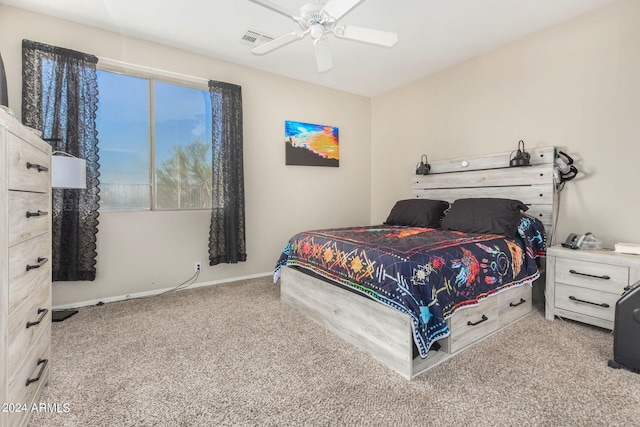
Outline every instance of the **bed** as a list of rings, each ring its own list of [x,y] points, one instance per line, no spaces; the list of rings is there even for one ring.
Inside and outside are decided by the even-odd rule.
[[[508,168],[510,153],[433,162],[430,175],[413,177],[413,199],[398,201],[383,225],[307,231],[294,235],[285,247],[276,265],[274,280],[280,279],[282,301],[298,308],[308,316],[397,372],[410,379],[531,312],[531,283],[540,276],[537,259],[544,255],[554,213],[553,172],[554,147],[531,149],[531,166]],[[425,217],[418,215],[418,208],[429,212]],[[485,218],[491,213],[490,221],[477,220],[478,216]]]

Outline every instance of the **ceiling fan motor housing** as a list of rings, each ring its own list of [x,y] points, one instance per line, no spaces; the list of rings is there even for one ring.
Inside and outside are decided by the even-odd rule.
[[[321,3],[311,3],[303,6],[300,10],[300,17],[304,21],[309,24],[317,23],[321,23],[326,20],[327,16],[326,13],[323,13],[323,9],[325,5]]]
[[[302,30],[306,31],[306,30],[310,29],[310,34],[314,40],[322,37],[326,31],[331,31],[334,26],[334,20],[325,13],[323,12],[324,4],[320,3],[312,3],[303,6],[300,10],[300,16],[297,20]]]

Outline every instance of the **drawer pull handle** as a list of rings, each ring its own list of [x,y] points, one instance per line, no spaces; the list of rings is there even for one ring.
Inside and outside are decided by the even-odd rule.
[[[569,299],[573,301],[578,302],[589,304],[605,308],[609,308],[610,306],[609,304],[605,303],[596,303],[584,300],[579,299],[573,296],[569,296]]]
[[[33,217],[44,216],[48,215],[48,212],[39,210],[37,212],[33,212],[29,211],[26,212],[26,217],[28,218]]]
[[[33,326],[40,324],[43,319],[48,312],[48,309],[44,308],[39,308],[38,310],[39,318],[34,322],[27,322],[26,327],[27,329]]]
[[[27,162],[26,165],[27,169],[31,169],[33,168],[37,169],[38,172],[45,172],[49,170],[47,167],[38,164]]]
[[[512,302],[510,303],[510,307],[516,307],[526,302],[526,300],[522,298],[521,298],[519,302],[515,303]]]
[[[32,383],[39,381],[48,363],[48,359],[38,359],[37,365],[42,365],[38,374],[37,377],[33,378],[28,378],[26,381],[26,386],[28,386]]]
[[[487,316],[483,314],[480,320],[474,323],[475,322],[468,321],[467,324],[469,326],[475,326],[488,320],[488,318]]]
[[[48,261],[48,258],[42,257],[38,257],[37,262],[37,264],[28,264],[26,267],[26,271],[30,271],[30,270],[39,268],[43,265]]]
[[[570,273],[573,274],[590,277],[597,278],[605,280],[609,280],[610,278],[611,277],[607,275],[597,276],[599,275],[594,275],[583,273],[578,272],[572,269],[571,271],[570,269]]]

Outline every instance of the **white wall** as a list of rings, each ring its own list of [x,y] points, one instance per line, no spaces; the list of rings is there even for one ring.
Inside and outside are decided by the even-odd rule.
[[[580,177],[568,183],[562,195],[557,236],[563,240],[567,233],[591,231],[609,247],[617,242],[640,242],[640,228],[638,221],[640,169],[638,165],[640,152],[640,0],[622,0],[553,28],[545,30],[515,43],[373,99],[372,104],[372,223],[383,221],[396,200],[410,196],[411,169],[425,152],[433,160],[515,150],[519,139],[523,139],[528,147],[557,146],[574,157],[581,172]]]
[[[304,229],[342,226],[368,223],[370,216],[370,150],[371,134],[370,99],[258,71],[253,69],[152,43],[6,6],[0,4],[0,49],[8,76],[9,105],[19,115],[21,103],[21,40],[27,39],[86,52],[101,57],[188,75],[242,85],[244,116],[244,151],[246,214],[247,263],[208,267],[208,246],[209,213],[201,211],[179,212],[101,212],[97,246],[97,279],[92,282],[57,282],[53,284],[53,306],[69,305],[176,286],[192,275],[194,261],[201,261],[204,269],[197,282],[210,282],[271,272],[283,247],[291,235]],[[284,166],[284,123],[287,119],[338,126],[340,134],[340,168]]]

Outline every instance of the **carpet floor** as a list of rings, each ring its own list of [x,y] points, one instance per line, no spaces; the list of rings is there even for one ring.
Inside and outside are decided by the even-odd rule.
[[[270,278],[259,278],[81,309],[78,314],[53,326],[51,382],[42,395],[44,402],[67,410],[33,413],[31,427],[74,426],[287,426],[291,425],[450,426],[627,426],[640,425],[640,374],[606,367],[612,355],[613,336],[609,331],[570,321],[547,321],[539,310],[409,382],[279,301],[279,286],[271,283]]]

